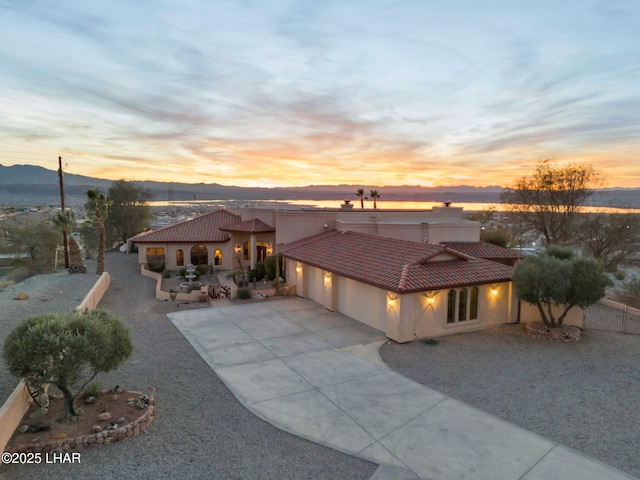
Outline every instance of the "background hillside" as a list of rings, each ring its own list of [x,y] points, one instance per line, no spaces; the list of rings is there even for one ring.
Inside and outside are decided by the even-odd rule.
[[[367,193],[371,189],[377,189],[381,192],[382,200],[440,202],[448,201],[461,202],[498,203],[501,190],[501,186],[479,187],[462,186],[446,187],[394,186],[350,185],[261,188],[251,188],[213,184],[191,184],[144,181],[136,183],[151,191],[157,201],[175,200],[336,200],[350,199],[357,202],[354,192],[359,188],[364,188]],[[0,166],[0,205],[42,205],[59,204],[60,197],[57,171],[37,166],[27,165]],[[67,205],[83,205],[86,200],[86,190],[97,187],[106,192],[112,181],[65,173],[64,178],[66,201]],[[596,205],[640,208],[640,188],[636,189],[601,189],[592,199],[592,204]]]

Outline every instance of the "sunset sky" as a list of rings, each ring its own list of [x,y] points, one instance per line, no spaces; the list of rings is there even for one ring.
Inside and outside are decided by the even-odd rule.
[[[67,172],[103,178],[253,186],[298,186],[314,184],[400,185],[507,185],[548,157],[562,163],[587,163],[606,174],[606,186],[640,187],[640,1],[636,0],[360,0],[107,0],[0,0],[0,161],[1,165],[33,164],[56,170],[58,154],[65,158]]]

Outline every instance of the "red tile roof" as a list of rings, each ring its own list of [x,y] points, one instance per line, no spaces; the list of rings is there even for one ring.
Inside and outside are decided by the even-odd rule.
[[[166,226],[156,230],[138,235],[134,238],[135,243],[210,243],[225,242],[230,239],[228,233],[221,231],[220,227],[226,226],[240,222],[240,216],[232,213],[224,209],[220,209],[197,217]]]
[[[264,233],[275,232],[275,228],[258,219],[254,219],[226,226],[220,228],[222,231],[238,233]]]
[[[476,258],[491,259],[504,259],[517,260],[525,257],[522,254],[513,250],[484,242],[440,242],[449,248]]]
[[[442,245],[424,243],[347,231],[346,232],[331,231],[278,247],[284,257],[323,269],[344,277],[352,279],[398,293],[406,293],[464,286],[503,282],[511,280],[513,268],[499,263],[471,257]]]

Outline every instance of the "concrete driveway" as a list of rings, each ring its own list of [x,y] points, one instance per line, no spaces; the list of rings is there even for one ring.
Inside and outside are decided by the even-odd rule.
[[[242,404],[256,415],[286,431],[318,443],[379,464],[373,479],[456,479],[531,480],[559,478],[578,478],[582,480],[627,479],[632,477],[601,463],[412,381],[389,369],[382,361],[378,353],[379,347],[387,340],[382,334],[338,313],[327,311],[315,302],[298,298],[169,313],[171,320]]]

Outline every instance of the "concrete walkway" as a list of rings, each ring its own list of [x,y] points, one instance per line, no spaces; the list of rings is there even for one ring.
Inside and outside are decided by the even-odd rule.
[[[390,370],[379,357],[378,349],[386,339],[382,334],[340,314],[327,311],[315,302],[298,298],[170,313],[169,317],[240,402],[256,415],[288,432],[380,465],[372,480],[444,479],[540,480],[559,479],[631,479],[628,475],[576,452],[412,381]]]

